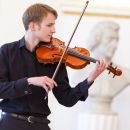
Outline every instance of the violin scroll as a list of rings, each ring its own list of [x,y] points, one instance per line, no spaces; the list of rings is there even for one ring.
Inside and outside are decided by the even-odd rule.
[[[122,75],[122,71],[116,67],[114,67],[113,68],[112,63],[110,63],[107,68],[108,71],[109,69],[109,75],[112,71],[113,75],[113,79],[115,76],[119,76]]]

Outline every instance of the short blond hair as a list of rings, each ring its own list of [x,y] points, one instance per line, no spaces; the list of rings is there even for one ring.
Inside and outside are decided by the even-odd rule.
[[[40,23],[44,16],[45,17],[46,17],[48,13],[52,13],[57,19],[58,16],[57,11],[48,5],[39,3],[35,3],[37,4],[34,4],[27,8],[24,13],[22,19],[24,26],[25,30],[28,30],[28,26],[30,22],[36,22]]]

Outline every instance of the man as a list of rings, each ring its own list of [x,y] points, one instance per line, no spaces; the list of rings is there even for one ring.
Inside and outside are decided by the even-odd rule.
[[[2,119],[0,123],[0,130],[35,130],[35,129],[42,130],[50,130],[48,125],[49,121],[46,117],[50,114],[50,110],[48,106],[48,96],[46,99],[46,96],[51,89],[59,103],[65,106],[70,107],[77,103],[79,100],[84,101],[87,97],[88,93],[88,89],[97,77],[105,70],[106,64],[104,59],[100,59],[96,64],[95,68],[84,81],[80,82],[74,89],[70,87],[67,73],[66,68],[64,63],[62,63],[56,76],[54,80],[51,78],[56,68],[57,63],[52,64],[48,63],[48,64],[39,63],[36,57],[35,50],[38,47],[39,43],[42,44],[51,41],[52,37],[55,32],[55,21],[57,17],[57,12],[51,7],[47,5],[41,4],[34,4],[25,11],[23,15],[23,22],[26,32],[24,37],[18,41],[17,41],[3,45],[0,50],[0,97],[4,100],[0,103],[0,107],[3,111],[2,115]]]

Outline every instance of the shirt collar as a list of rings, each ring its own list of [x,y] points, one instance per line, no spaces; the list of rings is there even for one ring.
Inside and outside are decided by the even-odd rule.
[[[19,44],[18,42],[19,45],[19,48],[21,48],[25,46],[25,37],[24,36],[19,40]],[[36,47],[36,48],[45,43],[46,42],[41,42],[43,41],[39,42],[39,43]]]
[[[23,38],[19,40],[19,48],[21,48],[25,46],[25,37],[21,37]]]

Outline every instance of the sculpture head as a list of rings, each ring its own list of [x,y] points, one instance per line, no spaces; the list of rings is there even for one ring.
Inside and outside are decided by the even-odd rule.
[[[90,36],[88,40],[88,49],[91,49],[89,50],[93,52],[96,57],[96,58],[103,57],[105,58],[107,62],[110,62],[116,50],[118,45],[119,35],[119,25],[116,23],[112,21],[105,21],[97,23],[91,31]]]

